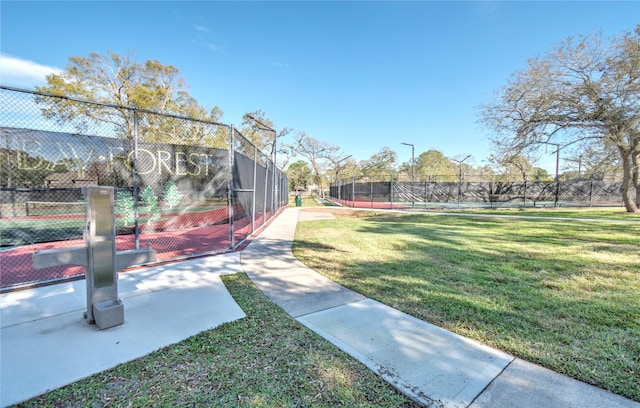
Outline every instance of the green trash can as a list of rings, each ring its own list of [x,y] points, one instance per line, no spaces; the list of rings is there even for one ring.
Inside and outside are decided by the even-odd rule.
[[[295,201],[296,207],[298,207],[302,206],[302,202],[301,197],[300,195],[296,195],[295,197]]]

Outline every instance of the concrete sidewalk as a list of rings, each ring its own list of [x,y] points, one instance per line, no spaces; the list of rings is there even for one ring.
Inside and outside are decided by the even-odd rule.
[[[294,318],[367,366],[404,394],[424,405],[438,407],[518,407],[522,408],[567,407],[640,407],[638,403],[521,360],[444,330],[353,292],[321,276],[300,263],[291,253],[296,223],[333,217],[329,214],[294,208],[286,210],[241,253],[242,268],[265,294]]]
[[[174,344],[198,333],[245,316],[220,279],[221,274],[241,272],[238,252],[172,264],[146,268],[118,275],[119,293],[125,307],[125,324],[101,331],[94,325],[87,324],[83,317],[86,306],[86,282],[82,280],[4,294],[0,296],[0,407],[15,404],[148,354],[167,345]]]

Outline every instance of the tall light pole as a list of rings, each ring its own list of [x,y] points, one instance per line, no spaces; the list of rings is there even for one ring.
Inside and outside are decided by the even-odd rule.
[[[244,116],[252,120],[257,124],[256,128],[262,130],[273,132],[274,136],[272,147],[271,158],[274,169],[273,170],[273,185],[274,191],[272,197],[272,211],[275,212],[275,203],[276,197],[278,193],[278,187],[276,181],[276,173],[277,167],[276,162],[277,156],[277,134],[276,130],[265,124],[256,118],[249,114],[247,114]]]
[[[458,191],[458,207],[460,206],[461,192],[462,169],[462,163],[472,156],[471,155],[467,155],[464,159],[460,160],[452,159],[451,160],[459,164],[459,172]]]
[[[570,158],[566,158],[564,159],[565,161],[576,162],[578,163],[578,179],[581,179],[582,160],[583,155],[579,155],[577,159]]]
[[[552,145],[556,147],[556,151],[555,152],[556,156],[555,173],[555,177],[556,187],[555,196],[554,207],[558,207],[559,185],[559,152],[560,146],[558,143],[546,142],[540,142],[540,143],[548,145]]]
[[[414,179],[414,145],[409,143],[401,142],[402,145],[410,146],[412,150],[411,169],[411,180],[413,183]]]
[[[580,180],[581,176],[582,160],[582,155],[580,155],[578,159],[578,177]]]
[[[411,160],[411,189],[412,207],[414,206],[415,202],[413,193],[414,173],[414,145],[409,143],[401,142],[402,145],[410,146],[411,148],[412,153]]]
[[[338,180],[339,164],[344,161],[352,157],[352,155],[350,155],[346,157],[337,161],[335,165],[336,173],[336,181]]]

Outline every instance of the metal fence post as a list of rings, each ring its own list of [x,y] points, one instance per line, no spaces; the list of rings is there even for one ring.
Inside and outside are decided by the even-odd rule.
[[[389,182],[390,190],[390,209],[393,209],[393,173],[390,173],[390,184]]]
[[[374,190],[373,181],[370,181],[370,207],[373,208],[373,202]]]
[[[255,230],[255,221],[256,199],[256,192],[257,180],[256,182],[257,174],[257,150],[254,146],[253,171],[253,175],[252,198],[252,204],[251,227],[252,234]]]
[[[132,166],[132,176],[134,212],[134,227],[135,245],[135,249],[140,249],[140,224],[138,196],[139,190],[138,184],[139,182],[137,175],[138,157],[139,148],[138,150],[138,115],[136,110],[132,108],[133,124],[133,136],[132,134],[134,152]]]
[[[264,190],[263,211],[263,226],[266,222],[267,216],[267,201],[268,181],[269,165],[270,161],[266,159],[265,164],[265,171]]]
[[[491,184],[489,188],[489,205],[492,209],[493,207],[493,182],[495,179],[493,175],[491,175]]]
[[[458,177],[458,187],[457,202],[457,206],[460,207],[461,203],[461,186],[462,174],[461,163],[460,165],[460,169]]]
[[[234,154],[234,128],[232,124],[230,127],[230,139],[228,153],[228,186],[227,190],[228,204],[229,230],[230,238],[230,249],[234,249],[234,205],[233,198],[234,178],[233,174]]]
[[[424,195],[423,197],[424,201],[424,205],[425,209],[427,208],[427,204],[428,188],[428,183],[426,180],[424,183]]]
[[[7,187],[11,189],[10,192],[10,199],[12,208],[12,212],[13,218],[17,216],[16,200],[15,193],[15,187],[13,184],[13,179],[12,174],[14,166],[11,161],[11,146],[10,137],[8,134],[6,138],[7,145],[6,150],[7,148]],[[0,213],[1,216],[1,210]]]
[[[355,174],[352,179],[352,188],[351,195],[353,204],[353,208],[355,208]]]
[[[275,151],[274,154],[274,159],[272,164],[273,168],[273,176],[271,181],[272,183],[271,189],[272,189],[271,205],[271,209],[272,211],[271,217],[273,217],[276,211],[276,197],[277,193],[276,178],[277,168],[275,162]]]

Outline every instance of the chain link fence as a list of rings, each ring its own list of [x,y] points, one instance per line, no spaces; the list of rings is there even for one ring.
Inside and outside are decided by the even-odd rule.
[[[508,207],[566,207],[623,206],[620,192],[621,182],[613,180],[589,179],[580,178],[555,181],[506,181],[488,177],[483,180],[477,177],[470,181],[465,180],[451,181],[456,178],[451,176],[431,176],[428,181],[399,181],[391,175],[385,181],[381,180],[380,176],[373,178],[356,178],[342,179],[331,183],[330,196],[336,201],[346,206],[365,208],[426,208],[487,207],[491,208]]]
[[[116,187],[117,251],[150,247],[157,252],[159,261],[177,260],[235,249],[287,204],[288,180],[270,158],[256,148],[234,126],[189,118],[154,113],[125,107],[81,101],[0,86],[0,236],[0,290],[4,291],[24,286],[84,276],[84,268],[75,266],[32,269],[31,255],[38,250],[84,245],[85,211],[83,187],[94,185]]]

